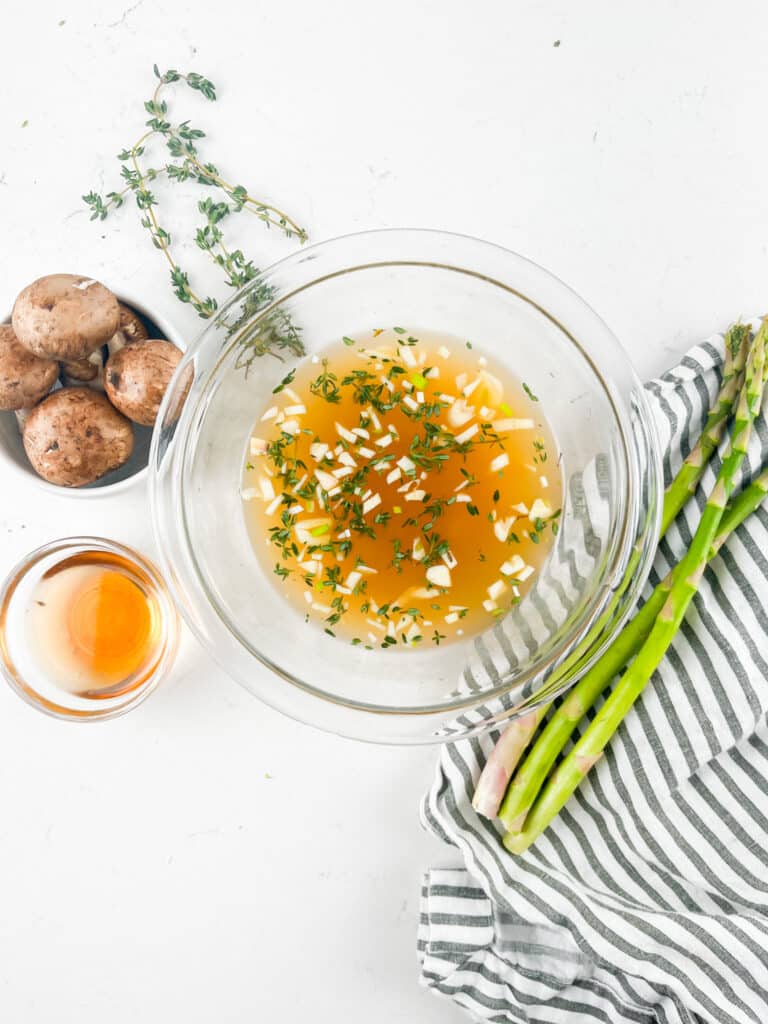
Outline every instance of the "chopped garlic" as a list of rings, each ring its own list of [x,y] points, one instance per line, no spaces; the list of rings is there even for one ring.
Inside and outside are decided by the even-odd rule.
[[[459,399],[453,403],[448,411],[448,420],[450,425],[454,427],[460,427],[469,422],[475,415],[475,410],[473,406],[469,406],[464,399]]]
[[[338,434],[345,440],[353,444],[357,443],[357,438],[355,434],[350,431],[337,422],[335,424],[335,428]]]
[[[449,569],[443,565],[435,565],[429,567],[426,572],[427,581],[434,586],[442,588],[450,588],[452,580]]]
[[[509,455],[505,452],[503,452],[491,460],[490,466],[491,472],[497,472],[509,465]]]
[[[535,424],[532,419],[508,417],[492,421],[492,429],[498,433],[504,433],[519,430],[523,430],[534,429]]]
[[[465,443],[478,433],[479,427],[477,423],[472,424],[459,434],[455,438],[456,443],[461,445]]]
[[[324,490],[329,491],[336,486],[336,478],[333,474],[320,469],[316,469],[314,474],[316,479]]]
[[[522,557],[518,555],[514,555],[513,557],[506,561],[499,567],[502,574],[510,576],[517,576],[519,572],[525,568],[526,564]]]
[[[541,499],[537,498],[531,507],[529,514],[529,518],[532,522],[537,519],[546,519],[552,517],[552,509],[546,502]]]
[[[495,536],[500,542],[505,543],[507,540],[512,526],[514,522],[514,517],[509,517],[504,519],[500,519],[495,522],[493,527]]]
[[[458,565],[458,561],[450,550],[450,549],[441,556],[443,561],[449,569],[453,569]]]
[[[373,495],[363,503],[363,514],[366,514],[381,504],[381,496],[377,493]]]

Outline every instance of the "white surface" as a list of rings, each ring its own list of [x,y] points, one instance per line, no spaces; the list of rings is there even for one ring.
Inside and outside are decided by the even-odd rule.
[[[30,278],[60,270],[87,273],[142,295],[193,335],[199,323],[169,295],[163,265],[127,210],[105,226],[89,224],[77,197],[116,182],[114,154],[138,134],[154,62],[211,76],[221,91],[217,106],[184,97],[188,117],[211,130],[210,156],[299,217],[315,239],[373,226],[433,226],[484,236],[528,255],[563,277],[603,315],[628,347],[641,374],[659,370],[689,343],[739,315],[764,311],[768,297],[765,99],[767,92],[768,12],[760,0],[730,3],[508,2],[269,3],[37,1],[8,8],[0,105],[0,202],[5,256],[0,301],[4,310]],[[115,723],[80,728],[47,721],[0,688],[0,1016],[20,1024],[156,1021],[216,1022],[336,1020],[447,1022],[463,1019],[459,1011],[417,988],[414,946],[420,871],[452,856],[420,833],[416,806],[432,771],[433,751],[368,748],[313,732],[276,716],[229,683],[188,640],[171,683],[139,711]],[[95,503],[48,499],[22,479],[1,480],[0,572],[35,544],[69,533],[99,532],[153,551],[143,492]],[[291,246],[245,223],[242,242],[266,265]]]

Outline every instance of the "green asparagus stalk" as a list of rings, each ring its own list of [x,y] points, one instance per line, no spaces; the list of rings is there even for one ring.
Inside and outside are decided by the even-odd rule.
[[[673,576],[670,589],[649,633],[633,661],[586,731],[561,763],[527,815],[522,832],[505,834],[504,845],[511,853],[522,853],[544,831],[600,757],[611,738],[663,659],[699,586],[712,546],[716,543],[728,501],[735,485],[736,477],[746,454],[753,421],[759,410],[762,399],[768,317],[757,332],[747,363],[745,380],[734,419],[729,448],[690,545]]]
[[[750,338],[749,327],[736,323],[725,335],[725,358],[720,390],[708,415],[700,440],[684,462],[677,476],[665,493],[662,514],[662,536],[689,498],[721,439],[731,414],[745,364]],[[543,719],[553,705],[547,703],[511,722],[501,736],[484,766],[474,792],[473,807],[483,816],[494,817],[498,813],[511,776]],[[642,553],[640,542],[630,555],[622,583],[612,597],[610,605],[576,650],[560,665],[546,683],[550,692],[558,687],[588,650],[595,637],[612,614],[636,572]],[[647,624],[646,633],[641,633],[642,621],[636,631],[638,639],[628,655],[624,655],[625,645],[616,651],[616,657],[612,656],[612,646],[589,673],[589,682],[593,688],[600,679],[602,689],[623,666],[645,636],[652,623],[650,608],[646,614]],[[522,801],[508,802],[508,817],[514,823],[520,813],[526,811],[535,797],[537,791],[529,792],[527,785],[520,788],[520,795],[525,791],[528,802],[524,807]],[[582,707],[575,693],[567,713],[579,713],[576,721],[591,703]]]
[[[584,715],[615,676],[636,653],[648,636],[655,620],[666,600],[674,580],[680,573],[676,567],[658,584],[649,598],[610,648],[582,678],[556,710],[512,779],[500,808],[499,817],[508,832],[519,832],[524,827],[526,816],[554,763]],[[717,534],[708,554],[708,561],[712,560],[735,529],[762,504],[768,494],[768,470],[766,470],[728,504]]]

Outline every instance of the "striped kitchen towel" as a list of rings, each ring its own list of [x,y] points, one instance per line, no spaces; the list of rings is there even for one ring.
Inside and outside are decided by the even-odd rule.
[[[657,1022],[664,1024],[768,1024],[768,511],[764,506],[738,530],[711,565],[671,651],[601,759],[553,825],[523,857],[513,857],[502,848],[498,824],[477,816],[471,805],[473,786],[499,732],[443,746],[434,784],[423,802],[424,826],[460,851],[463,869],[429,871],[424,882],[418,943],[423,984],[465,1006],[475,1020],[545,1024]],[[647,386],[666,448],[665,473],[668,480],[697,437],[718,383],[724,341],[717,335],[689,352],[678,366]],[[695,529],[702,502],[700,495],[683,513],[662,542],[645,596],[679,557]],[[768,428],[762,418],[754,435],[746,475],[755,475],[768,457]],[[704,481],[711,486],[717,460]]]

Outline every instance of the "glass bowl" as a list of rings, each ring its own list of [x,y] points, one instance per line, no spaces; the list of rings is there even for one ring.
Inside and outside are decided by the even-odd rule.
[[[54,541],[33,551],[13,568],[0,588],[0,669],[11,687],[31,706],[59,719],[82,722],[110,719],[126,713],[141,704],[157,687],[173,665],[179,642],[179,617],[160,573],[150,561],[128,546],[106,539],[94,537],[73,537]],[[39,639],[27,629],[27,617],[39,584],[59,567],[81,562],[116,571],[132,582],[146,597],[152,609],[155,637],[144,661],[137,670],[107,690],[72,692],[52,679],[46,659],[39,659],[36,649]]]
[[[286,714],[329,731],[381,743],[430,743],[470,735],[536,705],[571,686],[621,627],[647,577],[657,537],[662,483],[657,439],[642,388],[617,340],[595,312],[558,279],[521,256],[473,238],[429,231],[391,230],[350,235],[307,248],[274,265],[227,304],[187,351],[160,411],[150,454],[150,486],[154,524],[166,578],[186,622],[214,658],[254,695]],[[461,336],[524,379],[540,398],[561,450],[564,493],[560,530],[546,566],[525,598],[506,618],[482,635],[427,650],[366,650],[327,636],[279,593],[274,577],[264,572],[248,537],[240,494],[241,473],[251,428],[274,388],[297,362],[345,335],[395,324]]]

